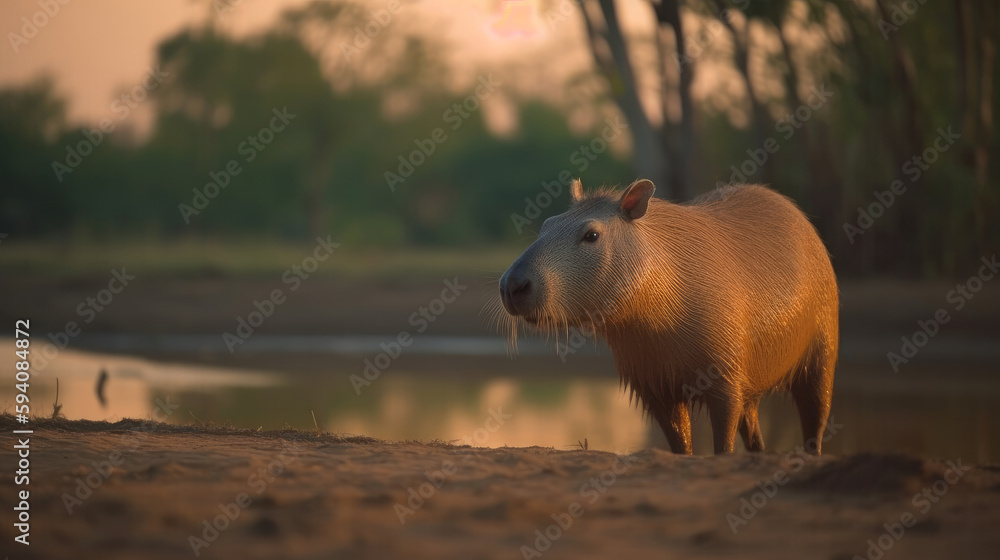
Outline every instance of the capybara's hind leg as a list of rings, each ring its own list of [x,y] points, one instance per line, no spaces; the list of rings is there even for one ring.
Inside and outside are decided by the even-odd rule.
[[[691,427],[688,403],[683,401],[667,404],[661,404],[650,411],[650,413],[660,426],[665,435],[672,452],[678,454],[693,454],[691,439]]]
[[[791,386],[791,393],[796,404],[801,422],[805,450],[810,453],[821,454],[826,423],[831,409],[834,372],[836,361],[836,351],[829,348],[818,348],[802,370],[798,372]]]
[[[759,424],[759,417],[758,412],[759,404],[759,400],[746,402],[744,409],[744,413],[739,425],[739,431],[746,449],[752,452],[761,452],[764,448],[764,444],[762,435]]]

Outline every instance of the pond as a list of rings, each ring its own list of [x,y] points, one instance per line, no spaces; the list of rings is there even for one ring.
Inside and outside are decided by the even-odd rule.
[[[68,419],[113,420],[124,418],[154,418],[177,424],[208,422],[252,429],[313,429],[393,440],[437,440],[481,446],[541,446],[567,450],[585,445],[589,448],[623,453],[666,444],[662,434],[633,407],[619,385],[606,349],[587,347],[562,361],[538,341],[526,341],[517,360],[506,358],[503,341],[470,337],[426,341],[373,380],[358,384],[366,359],[381,339],[366,337],[263,338],[243,362],[255,367],[205,365],[215,348],[205,349],[206,340],[190,337],[137,340],[120,338],[91,339],[88,344],[116,352],[62,350],[32,375],[30,392],[33,415],[51,415],[58,377],[60,412]],[[909,368],[904,377],[887,375],[884,365],[842,363],[838,371],[827,453],[902,452],[931,457],[961,458],[973,464],[1000,460],[1000,385],[992,371],[930,364]],[[789,397],[773,396],[761,407],[761,425],[768,450],[786,453],[802,443],[795,409]],[[695,452],[711,455],[711,431],[704,411],[695,421]],[[0,385],[0,409],[14,411],[13,369],[3,366],[11,382]],[[100,396],[96,388],[101,371],[108,373]],[[127,350],[160,358],[142,358],[124,354]],[[12,339],[1,339],[0,347],[12,347]],[[176,361],[177,356],[191,356],[191,362]],[[299,355],[312,356],[303,367]]]

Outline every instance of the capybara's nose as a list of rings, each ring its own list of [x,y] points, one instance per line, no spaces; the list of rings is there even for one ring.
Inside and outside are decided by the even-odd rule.
[[[515,277],[510,280],[508,284],[508,295],[513,300],[526,296],[530,293],[531,284],[530,280],[526,278]]]
[[[500,280],[500,290],[502,302],[506,310],[512,315],[518,315],[523,312],[526,301],[531,292],[531,282],[527,276],[519,273],[519,271],[508,271]]]

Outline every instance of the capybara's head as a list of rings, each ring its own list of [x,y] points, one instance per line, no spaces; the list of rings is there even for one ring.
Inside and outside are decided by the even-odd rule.
[[[502,276],[499,282],[500,297],[504,308],[511,316],[518,317],[539,328],[555,330],[570,326],[597,325],[612,319],[636,285],[643,270],[644,239],[641,226],[655,188],[649,180],[638,180],[623,191],[603,190],[585,196],[578,179],[570,187],[572,202],[568,212],[548,218],[541,227],[538,237]]]

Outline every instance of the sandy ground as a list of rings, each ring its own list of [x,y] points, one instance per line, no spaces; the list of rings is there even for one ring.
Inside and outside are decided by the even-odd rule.
[[[560,451],[544,448],[474,448],[424,443],[393,443],[304,432],[263,433],[163,425],[127,420],[115,423],[35,421],[31,443],[30,548],[13,543],[16,499],[13,421],[0,416],[0,552],[10,558],[582,558],[818,558],[823,559],[1000,558],[1000,465],[973,465],[895,455],[807,458],[795,453],[681,458],[661,450],[647,450],[625,457],[594,451]],[[279,285],[274,278],[143,276],[82,328],[84,333],[217,334],[233,328],[234,317],[250,312],[252,302]],[[407,328],[407,316],[439,293],[445,274],[404,280],[317,277],[301,286],[259,332],[269,334],[385,334]],[[906,283],[842,283],[842,325],[846,340],[879,339],[872,354],[884,364],[884,352],[942,305],[954,282]],[[22,275],[0,276],[0,293],[13,294],[0,309],[0,324],[27,316],[38,337],[63,330],[68,321],[82,321],[76,308],[108,283],[107,276],[57,277]],[[433,335],[493,333],[479,311],[495,289],[495,275],[459,275],[471,287],[434,325]],[[1000,290],[985,290],[949,322],[934,348],[946,346],[946,336],[997,337]],[[249,367],[330,368],[330,356],[280,356],[277,364],[240,356],[170,356],[171,360]],[[494,360],[467,368],[487,376],[510,371],[508,360]],[[599,374],[613,375],[603,361]]]
[[[439,443],[389,442],[305,432],[254,432],[164,425],[131,420],[109,423],[34,420],[30,446],[30,547],[12,544],[16,531],[10,522],[16,488],[12,476],[0,476],[1,548],[13,558],[557,558],[843,558],[995,558],[1000,547],[1000,465],[967,465],[892,455],[811,458],[797,453],[685,458],[654,449],[623,457],[589,450],[560,451],[544,448],[470,448]],[[8,416],[0,417],[0,440],[5,450],[16,445],[10,430],[20,427]],[[16,470],[10,452],[0,462],[7,474]]]

